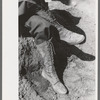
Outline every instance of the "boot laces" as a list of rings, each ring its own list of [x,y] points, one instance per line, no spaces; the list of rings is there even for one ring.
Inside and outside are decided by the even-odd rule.
[[[54,70],[53,72],[54,65],[54,59],[53,54],[55,54],[54,46],[52,42],[51,43],[52,38],[48,41],[47,42],[47,50],[45,50],[45,57],[44,57],[46,62],[44,63],[46,67],[46,71],[51,78],[53,74],[54,71],[55,72]]]

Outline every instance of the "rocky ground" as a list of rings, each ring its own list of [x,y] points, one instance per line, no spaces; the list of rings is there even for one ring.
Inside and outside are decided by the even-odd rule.
[[[63,79],[66,86],[69,90],[69,94],[67,95],[60,95],[54,92],[49,82],[42,77],[41,75],[41,71],[43,67],[41,56],[36,49],[32,38],[19,38],[19,100],[97,100],[95,99],[96,87],[95,89],[96,82],[96,78],[95,80],[96,74],[96,61],[83,61],[78,58],[74,55],[73,55],[69,58],[68,59],[68,64],[65,69],[63,75]],[[78,25],[81,29],[85,31],[86,35],[87,38],[85,43],[80,45],[75,45],[79,48],[85,52],[90,54],[95,55],[96,50],[95,46],[96,38],[95,39],[96,35],[95,27],[96,23],[95,18],[96,18],[95,9],[95,0],[79,0],[75,0],[78,2],[73,6],[67,6],[57,1],[49,4],[50,8],[53,9],[55,9],[54,8],[67,10],[69,12],[73,15],[79,17],[81,17],[81,19]]]

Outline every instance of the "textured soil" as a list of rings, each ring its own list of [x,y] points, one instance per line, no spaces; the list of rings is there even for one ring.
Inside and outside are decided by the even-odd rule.
[[[19,100],[95,100],[96,91],[95,84],[96,86],[96,81],[95,76],[96,78],[96,72],[95,74],[96,67],[95,60],[93,61],[83,61],[74,55],[68,58],[68,64],[65,69],[63,74],[63,78],[65,86],[69,89],[69,94],[63,95],[57,94],[52,88],[51,84],[41,76],[41,71],[43,67],[43,60],[40,55],[35,46],[33,40],[33,38],[19,38]],[[52,9],[63,9],[69,12],[74,16],[81,17],[81,19],[78,25],[84,31],[86,35],[86,41],[84,44],[76,45],[78,48],[87,53],[94,55],[95,55],[96,48],[95,50],[96,33],[95,28],[96,22],[95,17],[96,19],[95,8],[95,0],[76,0],[77,4],[73,6],[67,6],[61,3],[56,1],[52,3],[52,1],[49,5],[51,10]]]

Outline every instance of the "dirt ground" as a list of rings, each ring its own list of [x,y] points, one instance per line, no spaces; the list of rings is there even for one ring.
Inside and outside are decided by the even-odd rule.
[[[32,38],[20,38],[19,41],[19,71],[23,70],[19,76],[19,100],[97,100],[95,99],[96,87],[95,89],[96,83],[96,72],[95,74],[96,68],[96,61],[83,61],[78,58],[74,55],[71,56],[68,60],[68,64],[65,69],[63,74],[63,78],[65,85],[69,90],[69,94],[67,95],[60,95],[54,92],[51,86],[48,81],[44,79],[41,75],[42,63],[41,57],[36,49],[36,48],[34,45]],[[81,17],[81,19],[78,25],[84,31],[86,35],[86,41],[84,44],[76,45],[78,48],[85,52],[90,54],[95,55],[96,49],[96,27],[95,29],[96,23],[96,13],[95,8],[96,10],[95,2],[96,4],[95,0],[76,0],[76,3],[72,3],[75,5],[67,6],[57,1],[49,3],[50,9],[61,9],[65,10],[69,12],[73,15],[79,17]]]

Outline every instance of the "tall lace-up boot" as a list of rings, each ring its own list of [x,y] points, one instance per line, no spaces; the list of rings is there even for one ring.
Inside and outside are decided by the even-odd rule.
[[[46,41],[38,45],[36,45],[38,50],[42,57],[44,62],[44,67],[42,72],[42,76],[50,82],[55,92],[59,93],[60,94],[66,94],[67,93],[67,89],[65,87],[60,81],[56,73],[54,65],[53,52],[54,49],[52,44],[51,41],[51,40],[47,41]]]

